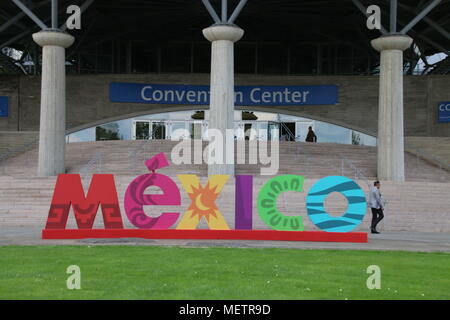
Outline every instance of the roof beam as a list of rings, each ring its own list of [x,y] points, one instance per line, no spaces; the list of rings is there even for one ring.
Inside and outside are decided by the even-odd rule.
[[[221,21],[219,17],[212,6],[209,0],[202,0],[203,3],[209,13],[213,19],[215,23],[220,23]]]
[[[435,0],[426,7],[410,22],[400,31],[401,34],[405,34],[410,30],[423,18],[433,9],[438,5],[440,4],[442,0]]]
[[[245,5],[246,5],[247,1],[248,0],[240,0],[240,1],[233,12],[228,21],[229,24],[233,24],[234,22],[237,18],[240,13]]]
[[[396,0],[390,0],[390,32],[392,33],[396,33],[397,31],[397,17],[398,1]]]
[[[425,22],[442,35],[449,40],[450,40],[450,33],[447,31],[437,23],[432,20],[432,19],[425,16],[423,19],[424,23]],[[418,14],[417,13],[417,11],[413,8],[407,5],[401,4],[399,4],[400,7],[410,12]]]
[[[48,27],[26,6],[19,0],[12,0],[19,8],[43,30],[48,29]]]

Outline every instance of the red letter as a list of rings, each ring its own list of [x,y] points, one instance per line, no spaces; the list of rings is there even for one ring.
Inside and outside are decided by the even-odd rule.
[[[122,229],[123,226],[119,204],[113,175],[109,174],[94,174],[92,178],[87,197],[85,196],[80,177],[78,174],[62,174],[58,176],[54,191],[52,202],[49,212],[46,229],[65,229],[71,205],[73,206],[76,221],[79,229],[92,229],[99,205],[101,204],[105,229]]]

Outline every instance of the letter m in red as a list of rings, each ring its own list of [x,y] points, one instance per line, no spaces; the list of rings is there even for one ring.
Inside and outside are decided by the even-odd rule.
[[[101,205],[105,229],[123,229],[123,224],[115,184],[113,175],[109,174],[97,174],[93,175],[87,196],[85,196],[81,180],[80,175],[76,174],[62,174],[58,176],[46,225],[46,229],[65,229],[71,207],[72,205],[77,225],[79,229],[92,229],[99,205]]]

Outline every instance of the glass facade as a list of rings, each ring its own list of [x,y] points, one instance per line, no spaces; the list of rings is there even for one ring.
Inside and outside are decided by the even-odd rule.
[[[67,142],[99,141],[106,140],[140,140],[157,139],[178,140],[185,137],[189,137],[193,139],[208,139],[207,134],[209,115],[209,111],[194,110],[146,115],[103,124],[98,126],[71,133],[66,138]],[[282,141],[305,141],[309,126],[312,127],[316,134],[318,143],[334,143],[375,146],[377,142],[375,137],[350,129],[325,122],[284,114],[252,111],[234,111],[235,140],[269,140],[278,139]]]

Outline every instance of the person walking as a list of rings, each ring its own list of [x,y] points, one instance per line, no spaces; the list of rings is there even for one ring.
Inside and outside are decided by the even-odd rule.
[[[308,131],[307,137],[306,137],[305,141],[308,142],[317,142],[317,137],[313,130],[311,126],[309,126]]]
[[[375,181],[373,186],[372,187],[371,186],[369,203],[371,208],[372,213],[371,232],[373,234],[379,234],[379,233],[376,229],[376,227],[380,221],[384,218],[382,198],[381,197],[380,189],[381,185],[379,181]]]

